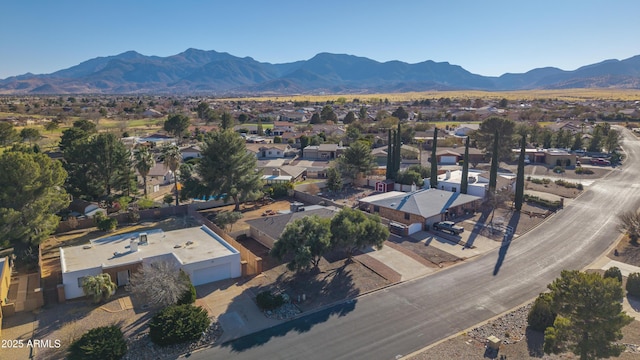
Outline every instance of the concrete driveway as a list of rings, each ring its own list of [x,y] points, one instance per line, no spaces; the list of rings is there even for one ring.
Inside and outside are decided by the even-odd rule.
[[[474,235],[473,243],[471,247],[464,246],[454,241],[448,239],[449,235],[443,234],[436,232],[421,231],[409,236],[417,240],[418,240],[426,245],[434,247],[462,259],[474,257],[485,253],[493,249],[501,247],[503,243],[478,235]],[[465,244],[469,241],[470,232],[464,232],[456,239]]]
[[[282,320],[269,319],[261,312],[253,300],[249,290],[245,287],[243,283],[237,279],[230,279],[230,280],[207,284],[196,287],[198,298],[198,302],[206,306],[211,314],[217,317],[224,331],[223,335],[219,340],[220,343],[248,334],[256,332],[279,324],[283,322]]]
[[[397,250],[396,250],[389,246],[383,246],[381,250],[377,250],[372,247],[365,250],[363,252],[384,264],[401,275],[401,281],[405,281],[432,273],[435,269],[427,267],[419,262]]]

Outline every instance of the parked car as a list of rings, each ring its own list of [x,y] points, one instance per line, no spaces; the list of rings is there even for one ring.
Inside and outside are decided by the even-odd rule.
[[[454,222],[450,221],[441,221],[443,222],[438,222],[433,224],[433,229],[445,232],[448,232],[455,235],[462,233],[464,231],[464,227],[456,226]]]
[[[592,158],[591,160],[591,164],[594,165],[611,165],[611,163],[609,160],[601,158]]]

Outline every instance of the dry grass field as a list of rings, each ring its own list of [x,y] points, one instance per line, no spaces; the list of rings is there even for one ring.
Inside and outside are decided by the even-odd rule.
[[[342,94],[320,95],[301,95],[237,98],[224,99],[231,101],[271,101],[275,102],[298,101],[320,102],[331,101],[337,101],[340,97],[350,101],[356,98],[365,103],[377,102],[386,99],[393,102],[402,102],[425,99],[452,98],[494,100],[506,99],[513,100],[555,99],[569,101],[600,100],[635,100],[640,99],[640,90],[610,89],[563,89],[561,90],[538,90],[516,91],[499,91],[495,92],[483,91],[435,91],[400,93],[378,94]]]

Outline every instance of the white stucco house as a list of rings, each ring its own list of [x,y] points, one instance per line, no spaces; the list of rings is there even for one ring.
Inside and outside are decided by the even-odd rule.
[[[470,171],[468,175],[468,181],[467,194],[484,198],[488,190],[489,182],[489,172],[478,172]],[[453,171],[448,171],[444,174],[439,175],[437,188],[441,190],[456,192],[460,192],[462,177],[462,170],[455,170]],[[496,185],[498,189],[512,188],[513,178],[503,176],[499,174],[497,178]]]
[[[82,287],[83,277],[109,273],[112,279],[119,287],[128,284],[130,275],[143,264],[158,261],[169,261],[188,274],[194,286],[241,276],[241,263],[239,251],[234,248],[206,226],[164,232],[160,230],[125,234],[92,240],[90,244],[72,247],[60,248],[60,257],[65,298],[70,299],[84,296]]]

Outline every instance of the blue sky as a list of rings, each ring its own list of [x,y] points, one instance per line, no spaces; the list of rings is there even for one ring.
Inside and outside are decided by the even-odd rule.
[[[224,52],[240,57],[249,56],[261,62],[281,63],[308,59],[321,52],[348,54],[366,57],[379,61],[399,60],[414,63],[430,60],[458,65],[473,73],[490,76],[523,72],[539,67],[552,66],[567,70],[608,59],[624,59],[640,54],[640,0],[529,0],[472,0],[430,1],[424,0],[368,1],[244,0],[208,1],[126,0],[4,0],[0,13],[0,78],[27,73],[48,73],[67,68],[94,57],[114,55],[130,50],[146,55],[170,56],[191,48]]]

